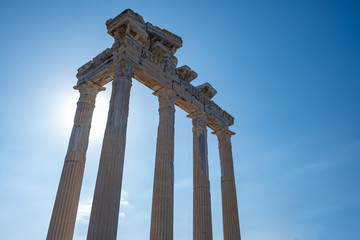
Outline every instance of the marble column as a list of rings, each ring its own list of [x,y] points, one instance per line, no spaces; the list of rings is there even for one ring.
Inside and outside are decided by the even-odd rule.
[[[193,240],[212,240],[212,230],[211,207],[211,201],[210,188],[208,164],[207,135],[207,117],[201,112],[196,112],[189,115],[192,119],[193,127]]]
[[[221,170],[221,182],[222,202],[223,224],[224,240],[240,240],[240,229],[239,222],[237,201],[235,181],[234,172],[232,150],[231,141],[231,137],[234,133],[227,129],[221,129],[214,132],[214,134],[218,137],[219,145],[220,160]]]
[[[116,64],[115,71],[115,75],[112,84],[112,91],[108,115],[107,123],[104,136],[99,166],[90,218],[87,240],[95,240],[104,239],[109,240],[116,239],[120,204],[122,180],[124,160],[126,137],[127,124],[129,104],[130,92],[134,70],[133,66],[127,62],[122,62]]]
[[[165,87],[154,93],[159,98],[159,123],[157,137],[156,157],[155,164],[154,182],[153,191],[152,210],[151,219],[150,240],[173,240],[173,227],[174,183],[174,133],[175,111],[175,95],[172,90]]]
[[[95,100],[97,93],[106,89],[89,81],[86,81],[79,86],[73,87],[80,91],[80,97],[78,102],[74,120],[74,124],[71,135],[66,156],[55,201],[47,236],[47,240],[57,240],[61,239],[66,240],[72,240],[79,200],[80,193],[83,177],[86,155],[93,112],[95,105]]]

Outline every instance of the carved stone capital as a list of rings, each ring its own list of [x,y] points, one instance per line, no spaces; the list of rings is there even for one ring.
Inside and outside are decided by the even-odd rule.
[[[196,111],[192,113],[186,116],[190,118],[191,118],[193,123],[193,130],[206,130],[207,124],[207,119],[208,119],[205,113],[201,111]]]
[[[174,92],[170,89],[166,87],[164,87],[153,93],[153,94],[158,97],[159,101],[159,110],[165,108],[175,108],[175,98],[176,96]]]
[[[231,136],[236,134],[230,130],[225,128],[222,128],[217,130],[211,133],[215,135],[218,137],[219,145],[219,147],[225,145],[230,145],[231,147]]]
[[[93,104],[95,104],[95,100],[96,96],[100,91],[103,91],[107,88],[97,85],[98,84],[91,82],[93,81],[86,80],[86,81],[80,84],[73,87],[75,90],[79,90],[80,94],[79,102],[87,102]]]
[[[177,59],[174,55],[166,54],[163,55],[163,56],[165,63],[164,71],[168,74],[171,75],[175,75],[176,68],[178,60]]]
[[[131,62],[122,60],[123,61],[121,61],[115,65],[114,70],[114,80],[119,79],[125,79],[131,82],[131,78],[133,77],[135,69],[133,64]]]

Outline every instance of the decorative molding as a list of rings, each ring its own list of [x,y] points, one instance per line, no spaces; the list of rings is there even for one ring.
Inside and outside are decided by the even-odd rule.
[[[198,89],[199,93],[206,97],[209,100],[213,98],[217,93],[217,92],[210,84],[206,82],[206,83],[200,85],[196,87]]]
[[[151,49],[156,51],[160,51],[167,52],[171,54],[175,54],[176,50],[181,47],[182,47],[183,40],[178,36],[170,32],[165,29],[162,29],[156,26],[153,26],[151,23],[147,22],[146,25],[146,30],[150,38],[151,45]]]
[[[94,68],[95,66],[100,64],[104,62],[105,61],[111,61],[113,54],[113,49],[111,48],[107,48],[102,52],[91,60],[78,69],[77,78],[81,77],[80,76]]]
[[[184,65],[184,66],[176,68],[176,72],[180,79],[184,80],[190,83],[192,81],[197,78],[198,74],[195,71],[191,70],[191,68],[186,65]]]

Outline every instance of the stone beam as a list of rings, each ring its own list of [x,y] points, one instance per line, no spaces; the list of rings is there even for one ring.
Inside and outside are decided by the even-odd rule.
[[[216,130],[233,125],[234,119],[231,115],[218,106],[211,98],[215,95],[216,90],[212,88],[210,84],[206,83],[196,87],[189,82],[197,77],[197,73],[192,70],[187,66],[177,67],[177,58],[173,55],[182,45],[182,41],[180,37],[165,30],[144,22],[141,16],[129,10],[125,11],[113,19],[107,20],[108,33],[115,38],[115,42],[112,47],[107,49],[90,61],[78,69],[78,85],[87,80],[102,86],[114,79],[114,55],[115,51],[117,58],[122,58],[132,62],[135,68],[134,78],[142,83],[154,91],[156,91],[163,87],[167,87],[173,90],[176,94],[175,104],[185,111],[190,114],[199,110],[205,112],[208,119],[207,125],[212,129]]]
[[[171,88],[175,91],[177,95],[175,104],[178,106],[189,114],[198,110],[204,110],[207,115],[209,120],[208,125],[211,129],[215,130],[233,125],[234,118],[220,107],[213,101],[206,103],[200,99],[200,95],[199,90],[185,79],[182,79],[177,76],[169,76],[163,71],[159,72],[152,69],[154,64],[150,60],[138,59],[142,61],[137,62],[134,78],[136,79],[155,91],[161,88],[161,86],[166,86]],[[87,80],[91,81],[102,86],[113,80],[114,76],[114,64],[112,48],[104,51],[92,60],[87,63],[80,68],[79,68],[77,76],[78,80],[78,85]]]

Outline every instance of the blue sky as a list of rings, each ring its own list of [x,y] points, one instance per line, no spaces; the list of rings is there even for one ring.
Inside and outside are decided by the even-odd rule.
[[[0,154],[0,239],[45,239],[70,134],[78,95],[72,88],[76,83],[76,70],[112,44],[113,40],[106,32],[105,22],[129,7],[143,16],[145,20],[181,36],[184,42],[176,54],[180,65],[188,65],[200,75],[192,84],[199,85],[207,81],[219,92],[213,100],[235,117],[233,144],[233,150],[242,239],[253,240],[277,240],[358,239],[360,217],[360,107],[360,3],[356,1],[284,0],[220,1],[22,1],[0,1],[0,77],[1,81]],[[117,239],[140,240],[149,238],[152,189],[158,116],[156,96],[134,79],[131,95],[123,183],[123,190]],[[174,234],[176,240],[192,239],[192,142],[191,121],[181,109],[176,108],[175,133],[175,217]],[[94,189],[111,86],[99,94],[94,114],[79,210],[74,239],[79,240],[86,238],[88,214]],[[209,133],[208,139],[214,240],[222,239],[220,184],[220,172],[216,137]]]

